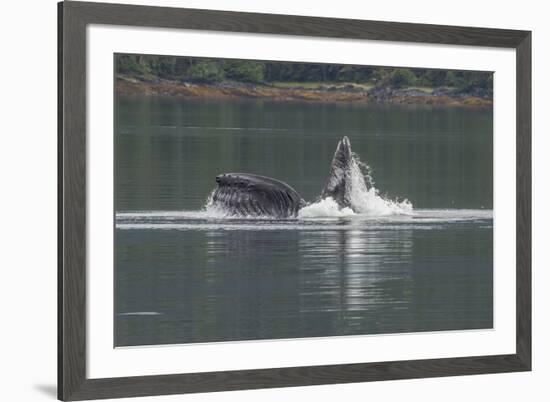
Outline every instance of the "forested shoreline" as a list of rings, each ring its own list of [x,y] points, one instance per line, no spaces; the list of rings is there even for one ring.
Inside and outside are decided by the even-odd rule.
[[[493,75],[489,72],[401,68],[309,63],[275,62],[241,60],[119,54],[116,59],[117,90],[123,94],[167,95],[189,97],[223,98],[230,97],[269,98],[280,100],[343,101],[360,101],[382,103],[406,103],[451,104],[477,106],[492,106]]]

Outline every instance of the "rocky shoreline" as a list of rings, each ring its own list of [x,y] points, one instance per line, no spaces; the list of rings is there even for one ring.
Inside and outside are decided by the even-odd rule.
[[[129,95],[143,95],[172,96],[186,98],[224,99],[235,99],[240,98],[273,100],[278,101],[346,102],[355,102],[381,104],[415,104],[448,106],[491,107],[493,103],[492,98],[492,93],[478,89],[461,92],[451,88],[407,88],[373,87],[355,84],[329,84],[309,85],[301,84],[283,86],[264,84],[259,85],[228,81],[219,83],[196,83],[158,79],[154,80],[148,80],[122,75],[116,75],[116,89],[118,94]]]

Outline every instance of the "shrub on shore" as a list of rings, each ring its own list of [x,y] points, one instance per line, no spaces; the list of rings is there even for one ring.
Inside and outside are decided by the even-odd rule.
[[[462,71],[393,67],[381,67],[331,64],[276,62],[264,62],[249,60],[214,59],[182,57],[119,54],[117,58],[117,73],[151,81],[166,80],[186,81],[201,83],[217,83],[227,80],[251,84],[296,83],[307,83],[330,84],[345,82],[355,84],[397,89],[418,86],[428,88],[451,87],[462,93],[481,91],[492,94],[493,77],[491,72]]]
[[[189,80],[194,82],[201,83],[214,83],[223,81],[225,77],[224,71],[220,68],[219,64],[206,60],[197,63],[193,65],[189,68],[187,73]]]

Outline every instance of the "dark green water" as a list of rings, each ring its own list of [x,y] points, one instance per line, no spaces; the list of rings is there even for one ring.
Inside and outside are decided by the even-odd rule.
[[[284,338],[492,328],[492,110],[416,107],[240,101],[189,101],[148,97],[120,98],[117,105],[116,154],[116,243],[115,346],[278,338]],[[350,138],[353,150],[371,167],[377,189],[391,198],[407,198],[414,206],[413,212],[402,215],[330,217],[284,221],[228,219],[198,211],[203,207],[218,174],[224,172],[249,172],[274,177],[289,183],[307,200],[314,200],[321,192],[337,142],[344,134]]]

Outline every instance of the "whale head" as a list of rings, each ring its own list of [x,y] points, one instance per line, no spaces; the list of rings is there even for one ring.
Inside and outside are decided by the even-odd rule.
[[[226,173],[216,176],[217,187],[212,194],[211,200],[214,204],[222,207],[228,212],[233,215],[246,216],[268,216],[280,218],[287,218],[296,216],[300,208],[305,207],[305,202],[295,190],[287,184],[281,181],[271,178],[254,174],[244,173]]]
[[[325,183],[325,186],[321,194],[321,198],[331,197],[338,204],[340,208],[351,207],[351,203],[352,169],[355,162],[353,156],[350,142],[348,137],[344,136],[338,143],[337,147],[332,160],[328,176]]]

